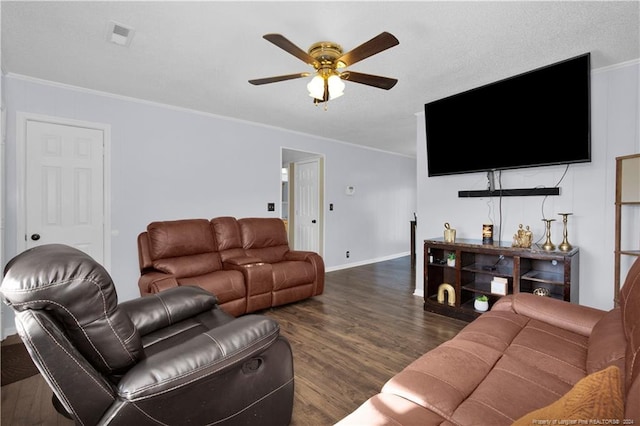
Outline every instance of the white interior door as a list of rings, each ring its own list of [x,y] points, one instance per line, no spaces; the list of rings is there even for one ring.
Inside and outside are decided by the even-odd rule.
[[[297,162],[294,167],[295,177],[294,189],[295,193],[295,217],[294,224],[295,228],[294,237],[294,247],[298,250],[305,250],[309,251],[320,252],[320,222],[319,179],[319,158],[307,161]]]
[[[105,264],[105,201],[104,194],[105,178],[104,149],[105,137],[104,130],[28,119],[25,126],[25,213],[25,234],[26,248],[49,243],[61,243],[73,246],[87,253],[100,263]]]

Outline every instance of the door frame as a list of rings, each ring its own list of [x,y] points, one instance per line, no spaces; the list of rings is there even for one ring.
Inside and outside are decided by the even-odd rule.
[[[318,210],[319,218],[318,216],[319,228],[318,232],[319,242],[319,255],[324,257],[325,225],[325,212],[324,208],[325,192],[325,156],[322,154],[283,146],[281,149],[280,167],[284,167],[285,163],[290,164],[294,164],[303,161],[318,160],[318,197],[319,203]],[[295,232],[295,197],[293,197],[294,187],[294,182],[293,175],[296,173],[291,173],[291,169],[289,169],[289,205],[289,210],[288,215],[289,221],[288,225],[289,229],[289,242],[292,249],[295,249],[294,244],[293,232]],[[282,207],[282,198],[280,204]],[[282,211],[280,215],[282,218]]]
[[[51,124],[85,128],[103,131],[103,239],[104,258],[101,263],[108,272],[111,268],[111,136],[111,128],[109,124],[84,121],[24,112],[17,112],[16,141],[16,169],[17,195],[16,218],[17,236],[16,247],[18,254],[27,248],[26,211],[26,181],[27,159],[26,153],[27,121],[37,121]]]

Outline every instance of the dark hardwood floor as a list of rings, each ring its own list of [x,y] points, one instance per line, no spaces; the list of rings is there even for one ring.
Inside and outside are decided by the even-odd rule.
[[[300,302],[262,312],[280,322],[282,334],[289,339],[294,353],[295,395],[292,426],[331,425],[351,412],[372,395],[376,394],[388,379],[422,354],[454,336],[467,323],[423,311],[423,298],[413,296],[415,282],[409,256],[398,259],[327,273],[323,295]],[[72,425],[73,422],[57,414],[50,404],[51,393],[41,376],[36,376],[2,387],[1,421],[5,425]]]

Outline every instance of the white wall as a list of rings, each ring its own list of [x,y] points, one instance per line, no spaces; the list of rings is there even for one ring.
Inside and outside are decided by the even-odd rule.
[[[487,189],[487,179],[484,173],[428,178],[427,173],[424,113],[417,114],[417,150],[418,258],[416,272],[416,294],[423,294],[423,250],[422,243],[425,239],[443,236],[444,223],[449,222],[457,231],[457,238],[481,239],[481,225],[489,220],[497,226],[502,210],[502,240],[510,241],[519,224],[529,225],[534,233],[534,241],[543,238],[545,230],[542,217],[558,219],[552,225],[552,241],[557,244],[562,241],[562,222],[559,212],[573,212],[568,221],[568,238],[570,243],[580,248],[580,304],[606,309],[613,307],[613,294],[615,157],[640,152],[640,75],[638,61],[595,71],[591,75],[592,163],[571,165],[562,183],[560,196],[538,197],[504,197],[501,204],[499,198],[457,198],[458,190]],[[502,175],[502,188],[554,187],[565,171],[565,165],[504,171]],[[452,161],[461,153],[452,152]]]
[[[16,120],[17,111],[107,124],[111,125],[112,208],[111,272],[121,301],[139,296],[137,282],[139,276],[136,237],[150,221],[197,217],[210,218],[222,215],[280,217],[280,211],[267,212],[267,202],[280,206],[281,147],[317,153],[325,156],[325,262],[328,270],[409,254],[410,247],[409,223],[416,209],[416,168],[415,159],[312,136],[134,100],[34,80],[14,75],[3,76],[5,98],[8,106],[6,157],[6,209],[5,262],[16,254]],[[346,196],[344,188],[349,185],[357,187],[354,196]],[[334,203],[334,211],[328,211],[328,203]],[[347,250],[351,253],[350,259],[344,258]]]

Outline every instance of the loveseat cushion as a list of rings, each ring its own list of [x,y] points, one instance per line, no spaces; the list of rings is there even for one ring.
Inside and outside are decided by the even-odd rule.
[[[273,218],[245,218],[237,220],[238,222],[246,255],[259,258],[263,261],[269,263],[276,263],[284,260],[285,254],[289,251],[288,240],[285,226],[281,219]]]
[[[224,262],[233,258],[245,257],[239,223],[234,217],[226,216],[224,217],[216,217],[211,220],[211,225],[222,261]]]
[[[186,256],[216,251],[216,244],[210,229],[209,221],[202,219],[187,219],[182,220],[155,222],[150,223],[147,227],[150,253],[153,260],[167,258]]]
[[[210,226],[209,220],[201,219],[191,219],[174,221],[152,222],[147,228],[150,255],[152,259],[153,268],[160,271],[180,277],[185,277],[201,275],[220,270],[222,269],[222,264]]]

